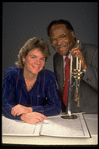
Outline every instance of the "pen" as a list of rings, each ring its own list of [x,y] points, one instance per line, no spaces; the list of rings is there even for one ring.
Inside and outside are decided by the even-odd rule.
[[[50,124],[46,122],[45,122],[41,120],[40,119],[40,123],[46,124]]]

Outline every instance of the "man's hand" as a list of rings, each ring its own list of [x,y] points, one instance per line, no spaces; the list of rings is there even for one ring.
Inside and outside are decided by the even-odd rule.
[[[32,124],[36,124],[42,122],[40,121],[45,121],[43,120],[48,118],[44,115],[40,113],[36,112],[30,112],[32,113],[22,114],[21,119],[22,120],[26,122],[27,123]]]
[[[13,116],[17,116],[15,115],[19,116],[19,115],[28,113],[32,112],[32,108],[30,107],[26,107],[19,104],[17,105],[11,109],[11,113]]]
[[[87,65],[83,54],[78,47],[72,49],[68,52],[71,52],[74,56],[79,58],[81,61],[81,68],[87,70]]]

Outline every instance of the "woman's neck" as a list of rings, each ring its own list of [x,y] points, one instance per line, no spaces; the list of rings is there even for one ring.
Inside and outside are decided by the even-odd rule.
[[[31,81],[36,79],[37,78],[37,74],[32,74],[31,72],[27,71],[24,69],[23,71],[23,75],[26,80]]]

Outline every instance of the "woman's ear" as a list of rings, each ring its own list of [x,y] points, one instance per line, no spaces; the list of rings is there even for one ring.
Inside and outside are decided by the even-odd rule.
[[[22,58],[23,64],[24,64],[26,59],[25,58],[25,57]]]

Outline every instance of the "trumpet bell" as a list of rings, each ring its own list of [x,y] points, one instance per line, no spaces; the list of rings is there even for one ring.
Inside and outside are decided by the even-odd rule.
[[[75,115],[67,115],[65,116],[61,116],[61,118],[68,119],[75,119],[79,118]]]

